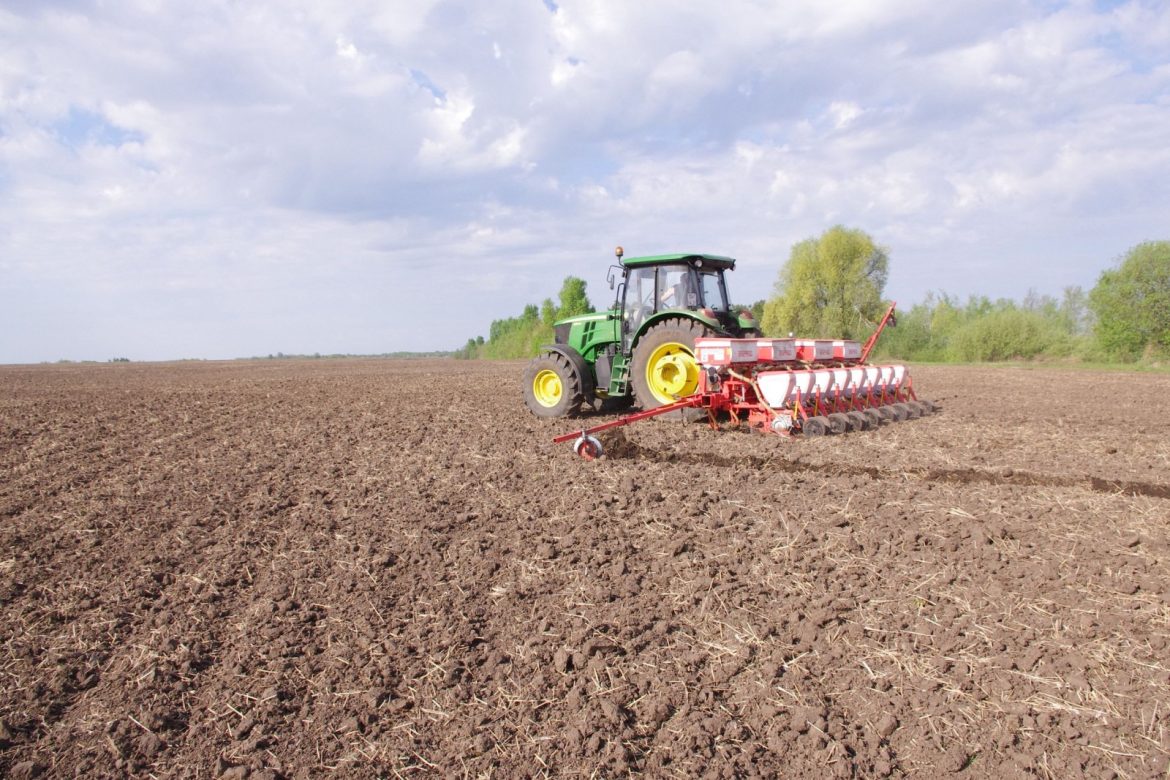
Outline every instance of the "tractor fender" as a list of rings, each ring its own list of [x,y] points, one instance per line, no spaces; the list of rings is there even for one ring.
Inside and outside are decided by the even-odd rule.
[[[584,397],[588,399],[593,397],[596,385],[596,379],[592,370],[581,354],[571,347],[565,344],[541,345],[541,351],[557,353],[565,357],[574,368],[581,380],[581,390]]]
[[[648,332],[664,320],[669,319],[690,319],[710,328],[718,333],[724,333],[724,328],[717,320],[708,318],[700,315],[696,312],[687,310],[665,310],[654,315],[642,323],[632,342],[632,347]]]

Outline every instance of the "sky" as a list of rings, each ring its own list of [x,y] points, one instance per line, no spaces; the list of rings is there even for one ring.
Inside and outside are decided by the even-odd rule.
[[[703,251],[739,258],[729,285],[737,303],[767,298],[793,245],[838,224],[867,231],[890,255],[886,296],[907,307],[933,291],[1021,299],[1030,291],[1058,296],[1071,284],[1087,288],[1137,242],[1170,239],[1170,3],[1030,0],[687,0],[496,0],[491,3],[426,0],[0,0],[0,361],[213,359],[291,353],[376,353],[457,348],[499,320],[556,294],[565,275],[582,277],[595,307],[613,301],[606,277],[617,244],[630,256]]]

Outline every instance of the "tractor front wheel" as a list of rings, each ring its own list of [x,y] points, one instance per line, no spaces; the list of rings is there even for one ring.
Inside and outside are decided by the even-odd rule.
[[[557,352],[544,352],[530,362],[523,375],[523,384],[525,401],[529,409],[539,417],[576,417],[583,399],[581,378],[567,358]]]
[[[694,356],[696,339],[712,335],[712,331],[697,321],[681,318],[671,318],[664,321],[643,335],[634,348],[631,375],[634,393],[638,405],[646,411],[694,394],[699,388],[700,370]],[[683,414],[687,419],[702,417],[705,413],[701,410],[683,410],[692,414]]]

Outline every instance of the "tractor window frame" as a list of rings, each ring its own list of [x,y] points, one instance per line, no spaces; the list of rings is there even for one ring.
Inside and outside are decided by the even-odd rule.
[[[657,278],[656,269],[652,267],[630,268],[623,283],[624,287],[622,307],[622,317],[624,329],[627,333],[633,334],[645,318],[654,312],[654,303],[657,297]]]
[[[703,306],[717,312],[730,312],[730,303],[728,299],[724,273],[722,269],[707,270],[698,270],[700,279],[699,284],[702,294]],[[713,302],[707,292],[715,292],[718,296],[719,300]],[[708,287],[709,277],[713,277],[714,287]]]

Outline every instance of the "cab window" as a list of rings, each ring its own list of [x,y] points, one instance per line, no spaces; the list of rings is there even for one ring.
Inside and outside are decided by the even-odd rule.
[[[655,295],[655,268],[639,268],[631,271],[627,277],[625,295],[625,309],[624,316],[630,330],[634,331],[646,316],[654,311]]]
[[[702,284],[703,300],[706,307],[716,311],[727,311],[728,307],[725,299],[722,281],[722,275],[716,272],[702,272],[699,274]]]
[[[672,308],[697,308],[699,304],[699,297],[693,281],[693,277],[690,269],[684,266],[665,266],[659,268],[658,289],[658,300],[657,311]]]

